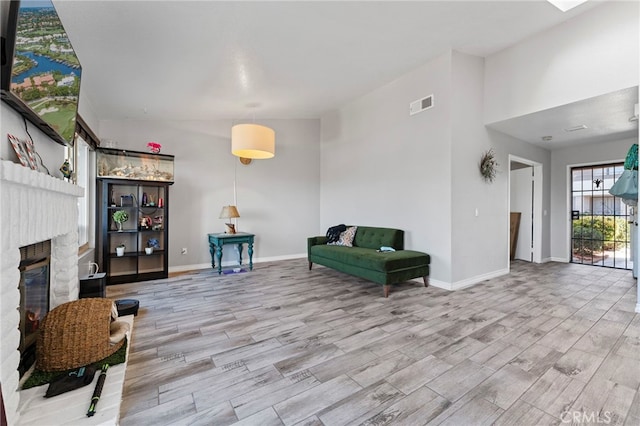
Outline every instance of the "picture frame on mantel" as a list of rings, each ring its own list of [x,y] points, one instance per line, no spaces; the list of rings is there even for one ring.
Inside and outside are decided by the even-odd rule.
[[[34,145],[31,139],[26,139],[22,142],[26,150],[27,154],[27,158],[31,169],[37,171],[39,171],[38,164],[36,160],[36,153]]]
[[[23,141],[12,135],[8,134],[8,138],[19,161],[22,166],[31,168],[28,157],[28,154],[24,145]]]

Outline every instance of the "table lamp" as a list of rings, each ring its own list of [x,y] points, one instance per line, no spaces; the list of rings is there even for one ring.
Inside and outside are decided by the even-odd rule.
[[[227,219],[236,218],[240,217],[239,213],[236,207],[237,206],[229,205],[227,206],[223,206],[222,210],[219,216],[220,219]],[[230,234],[235,234],[236,232],[235,225],[231,223],[225,223],[225,233]]]

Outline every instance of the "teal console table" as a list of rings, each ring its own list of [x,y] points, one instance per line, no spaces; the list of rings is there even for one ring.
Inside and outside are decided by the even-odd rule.
[[[216,258],[217,260],[218,275],[222,273],[222,268],[221,264],[223,252],[223,245],[228,244],[237,244],[239,255],[239,264],[242,265],[242,258],[243,244],[246,243],[248,247],[249,265],[251,271],[253,266],[252,261],[254,238],[254,234],[240,232],[233,234],[227,234],[223,233],[217,234],[208,234],[208,238],[212,263],[212,268],[216,269]]]

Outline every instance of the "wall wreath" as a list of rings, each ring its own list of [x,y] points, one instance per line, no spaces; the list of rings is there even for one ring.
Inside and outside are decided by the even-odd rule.
[[[497,174],[497,169],[499,165],[495,157],[495,154],[492,147],[482,155],[480,163],[480,172],[484,180],[489,183],[493,182]]]

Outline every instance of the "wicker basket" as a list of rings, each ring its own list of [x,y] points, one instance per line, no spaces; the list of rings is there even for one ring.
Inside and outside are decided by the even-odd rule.
[[[109,343],[111,319],[113,300],[102,298],[85,298],[63,304],[50,311],[42,321],[39,332],[36,354],[36,367],[42,371],[63,371],[80,367],[99,361],[116,352],[123,345],[124,339],[114,346]]]

